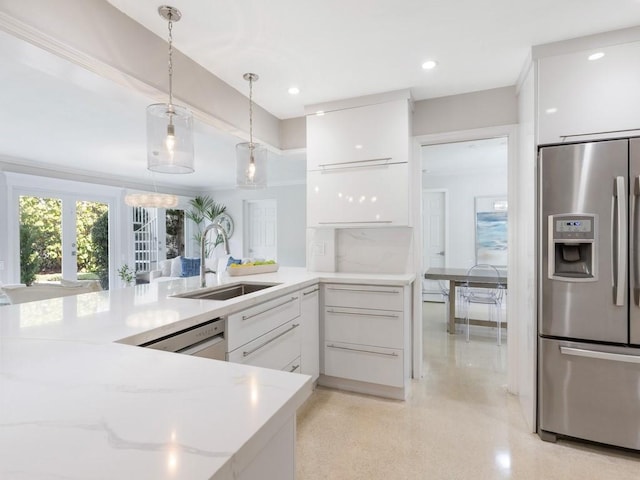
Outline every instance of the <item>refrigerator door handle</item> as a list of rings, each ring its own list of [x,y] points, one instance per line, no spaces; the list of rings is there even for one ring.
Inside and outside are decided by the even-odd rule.
[[[561,346],[560,350],[562,354],[605,360],[616,361],[630,363],[640,364],[640,356],[614,353],[590,350]]]
[[[615,177],[616,218],[613,220],[617,223],[616,234],[615,253],[616,269],[616,281],[614,286],[615,290],[615,306],[624,306],[626,283],[626,273],[627,231],[626,227],[627,223],[627,219],[625,204],[626,197],[625,190],[625,177],[621,176]]]
[[[631,286],[633,291],[634,302],[636,306],[640,306],[640,256],[638,250],[638,243],[640,239],[639,233],[640,221],[638,217],[640,214],[640,209],[638,206],[638,201],[640,198],[640,176],[635,176],[633,183],[630,207],[631,229],[631,254],[630,259],[633,263],[632,267],[633,269],[632,276],[633,282]]]

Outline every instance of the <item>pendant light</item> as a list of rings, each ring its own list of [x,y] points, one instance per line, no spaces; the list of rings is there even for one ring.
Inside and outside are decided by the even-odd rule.
[[[178,205],[179,199],[177,195],[166,193],[159,193],[155,180],[153,171],[151,174],[154,192],[142,192],[126,193],[124,200],[126,205],[134,207],[155,208],[163,208],[167,209],[174,208]]]
[[[177,195],[148,192],[144,192],[142,193],[132,193],[126,194],[124,200],[126,205],[134,207],[155,208],[163,208],[167,209],[174,208],[179,204]]]
[[[241,188],[262,188],[266,187],[267,181],[267,152],[264,146],[258,143],[253,143],[253,102],[252,97],[253,83],[259,79],[258,75],[254,73],[244,73],[243,78],[249,82],[249,133],[250,137],[249,142],[240,143],[236,145],[236,168],[237,186]]]
[[[168,21],[168,54],[169,96],[168,103],[156,104],[149,105],[146,110],[147,114],[147,151],[148,169],[155,172],[164,173],[190,173],[194,172],[193,119],[191,112],[184,107],[173,104],[172,88],[173,84],[173,64],[172,60],[173,48],[173,40],[172,33],[173,23],[179,21],[182,15],[176,8],[169,6],[160,6],[157,11],[161,17]]]

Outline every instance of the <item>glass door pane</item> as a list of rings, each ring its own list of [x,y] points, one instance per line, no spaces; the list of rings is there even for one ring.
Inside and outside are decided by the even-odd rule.
[[[50,198],[24,195],[19,198],[20,226],[20,282],[29,285],[34,282],[60,281],[62,275],[62,200],[58,198]]]
[[[109,289],[109,209],[108,204],[100,202],[79,200],[76,204],[76,210],[75,247],[71,253],[75,252],[77,280],[99,280],[103,289]]]

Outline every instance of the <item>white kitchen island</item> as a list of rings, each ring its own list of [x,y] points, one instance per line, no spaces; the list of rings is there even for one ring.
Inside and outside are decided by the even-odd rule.
[[[295,412],[311,393],[312,383],[308,376],[140,348],[133,345],[213,318],[223,316],[327,279],[336,282],[360,281],[405,284],[412,282],[413,275],[375,275],[318,274],[300,269],[283,269],[277,273],[244,278],[208,277],[208,284],[234,283],[240,280],[280,283],[263,291],[225,301],[199,300],[170,297],[199,287],[195,278],[0,307],[0,478],[5,479],[211,479],[294,479]]]

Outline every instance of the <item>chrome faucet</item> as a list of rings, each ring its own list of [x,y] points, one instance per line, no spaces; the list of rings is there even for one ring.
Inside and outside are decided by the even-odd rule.
[[[207,226],[204,230],[202,234],[200,245],[200,281],[201,287],[206,287],[206,278],[205,280],[206,273],[216,273],[216,271],[212,270],[206,268],[205,263],[205,246],[207,235],[212,229],[216,230],[218,234],[222,236],[225,252],[228,256],[230,252],[227,235],[223,227],[219,224],[214,222]]]

